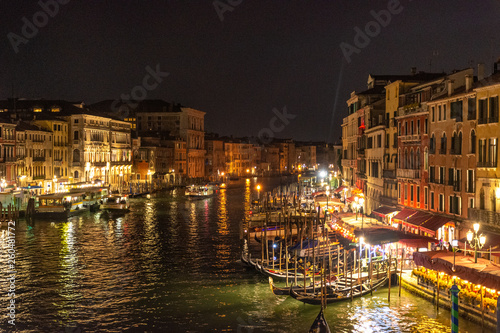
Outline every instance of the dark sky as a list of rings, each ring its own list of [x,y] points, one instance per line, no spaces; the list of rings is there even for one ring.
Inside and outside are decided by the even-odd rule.
[[[400,0],[401,12],[391,15],[391,21],[347,62],[343,56],[340,46],[342,42],[354,45],[355,27],[363,28],[374,19],[370,12],[386,9],[392,1],[280,1],[222,0],[221,3],[234,3],[233,10],[224,12],[221,21],[212,1],[107,0],[64,0],[57,13],[43,23],[43,15],[37,15],[41,8],[37,1],[13,0],[0,0],[0,98],[18,97],[75,100],[89,104],[105,99],[117,99],[141,85],[149,67],[170,73],[156,88],[147,92],[147,98],[158,98],[183,104],[206,112],[206,130],[226,135],[250,136],[269,126],[274,116],[273,107],[282,110],[285,106],[289,114],[296,115],[276,136],[305,140],[333,141],[340,137],[340,124],[346,113],[346,101],[351,91],[365,90],[367,74],[409,74],[411,67],[427,71],[451,71],[484,62],[489,74],[493,63],[500,55],[500,0]],[[32,22],[35,15],[41,22],[37,33],[19,44],[17,54],[8,38],[10,32],[22,37],[23,17]]]

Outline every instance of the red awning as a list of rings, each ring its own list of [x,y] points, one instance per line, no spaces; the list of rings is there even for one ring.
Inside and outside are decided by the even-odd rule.
[[[338,193],[344,190],[344,188],[346,188],[345,186],[341,186],[339,187],[332,192],[334,193]]]
[[[415,226],[419,226],[421,225],[425,222],[433,217],[434,216],[430,214],[422,211],[417,211],[416,213],[407,218],[404,222],[406,222]]]
[[[450,222],[450,217],[442,216],[438,215],[434,215],[432,218],[426,221],[422,224],[420,225],[420,229],[421,229],[425,231],[435,232],[444,225],[448,222]]]
[[[407,218],[411,216],[417,212],[417,211],[410,209],[404,208],[404,209],[394,216],[393,219],[395,219],[403,221]]]
[[[372,213],[376,214],[382,217],[384,217],[388,214],[398,211],[398,210],[399,209],[390,207],[384,206],[382,206],[372,211]]]
[[[420,266],[447,274],[451,276],[456,276],[464,280],[470,281],[472,283],[481,285],[491,289],[500,290],[500,265],[493,263],[488,260],[480,258],[477,259],[478,263],[474,263],[474,258],[469,256],[457,255],[455,257],[455,271],[453,271],[453,263],[454,257],[452,252],[444,251],[435,251],[431,252],[413,252],[413,259],[416,265]]]

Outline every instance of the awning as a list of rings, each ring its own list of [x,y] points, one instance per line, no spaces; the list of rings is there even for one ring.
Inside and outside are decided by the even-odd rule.
[[[453,264],[454,256],[452,252],[444,251],[435,251],[431,252],[413,252],[413,259],[416,265],[420,266],[447,274],[451,276],[456,276],[464,280],[470,281],[472,283],[481,285],[491,289],[500,290],[500,265],[493,263],[488,260],[480,258],[477,259],[477,263],[474,263],[474,258],[470,256],[455,255],[455,271],[453,271]]]
[[[426,221],[420,225],[420,229],[427,231],[435,232],[444,225],[448,222],[450,222],[450,217],[440,216],[435,214],[432,218]]]
[[[406,232],[398,230],[388,226],[377,226],[379,227],[366,228],[362,230],[355,230],[354,234],[358,237],[363,235],[366,243],[372,245],[383,245],[383,244],[399,242],[407,245],[413,247],[418,247],[415,245],[423,245],[419,247],[427,247],[428,242],[438,242],[436,239],[429,237]]]
[[[417,211],[417,212],[409,217],[405,220],[406,223],[411,224],[415,226],[419,226],[421,225],[425,222],[433,217],[433,215],[422,211]]]
[[[382,206],[372,211],[372,213],[376,214],[382,217],[384,217],[389,214],[395,212],[399,210],[396,208],[384,206]]]
[[[334,193],[338,193],[344,190],[344,188],[346,188],[345,186],[341,186],[339,187],[332,192]]]
[[[409,217],[416,213],[416,211],[411,209],[404,208],[404,209],[394,216],[393,219],[402,220],[404,220]]]

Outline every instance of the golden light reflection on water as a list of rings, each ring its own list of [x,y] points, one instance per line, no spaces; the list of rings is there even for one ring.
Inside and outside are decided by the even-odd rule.
[[[219,193],[219,202],[217,214],[217,226],[218,226],[217,230],[219,235],[224,236],[228,235],[229,233],[228,224],[227,203],[227,195],[225,190],[224,190]]]

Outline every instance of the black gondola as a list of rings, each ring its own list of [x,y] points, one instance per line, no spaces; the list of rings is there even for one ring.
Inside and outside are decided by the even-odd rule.
[[[324,317],[323,313],[323,309],[321,309],[320,312],[313,323],[309,330],[309,333],[331,333],[330,329],[326,320]]]

